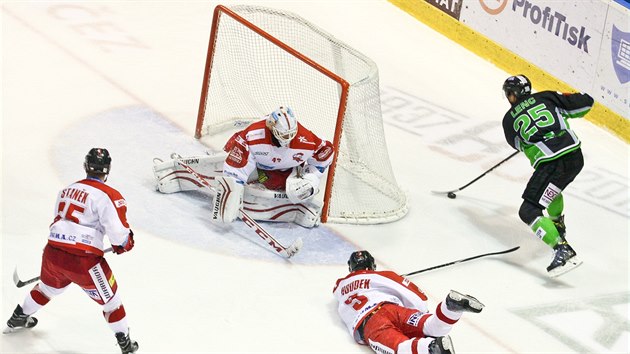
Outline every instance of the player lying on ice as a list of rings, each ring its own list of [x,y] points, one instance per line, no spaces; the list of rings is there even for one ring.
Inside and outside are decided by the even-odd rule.
[[[455,354],[453,344],[448,334],[465,312],[480,313],[485,306],[474,297],[451,290],[444,300],[437,305],[434,311],[429,310],[427,297],[416,284],[391,271],[376,271],[376,262],[367,250],[352,252],[348,261],[349,275],[337,280],[333,293],[338,302],[338,313],[351,335],[357,343],[369,345],[373,351],[379,354]]]
[[[181,163],[186,164],[210,183],[215,190],[211,204],[213,209],[211,221],[221,223],[229,223],[236,219],[241,207],[255,220],[283,222],[293,222],[307,228],[318,226],[323,204],[316,196],[319,191],[320,180],[333,158],[334,150],[331,142],[321,139],[298,122],[296,117],[290,108],[281,106],[263,119],[253,123],[243,130],[234,134],[224,146],[224,151],[213,155],[182,157],[176,154],[171,154],[171,160],[165,161],[154,159],[154,173],[157,180],[157,190],[163,193],[171,193],[198,189],[203,187]]]

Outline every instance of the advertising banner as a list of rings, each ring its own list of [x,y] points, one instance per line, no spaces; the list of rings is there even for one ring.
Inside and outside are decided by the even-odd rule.
[[[614,12],[609,2],[598,0],[582,0],[578,2],[571,0],[467,0],[461,8],[460,21],[480,33],[578,90],[587,92],[592,95],[600,102],[626,118],[630,118],[630,111],[628,107],[628,88],[630,84],[622,81],[627,78],[630,65],[630,43],[627,36],[629,29],[628,10],[620,6],[615,6],[619,10]],[[611,56],[619,57],[616,64],[612,61]]]
[[[630,118],[630,10],[616,6],[610,6],[607,18],[603,33],[603,39],[599,57],[598,66],[596,70],[593,92],[597,97],[603,103],[626,118]]]
[[[459,19],[462,5],[463,1],[461,0],[426,0],[429,4],[437,8],[445,13],[450,16],[456,19]]]
[[[617,3],[620,4],[625,7],[629,9],[630,9],[630,0],[613,0]]]

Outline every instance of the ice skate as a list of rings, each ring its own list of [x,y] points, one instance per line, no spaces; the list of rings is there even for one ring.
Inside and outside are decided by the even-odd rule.
[[[550,277],[556,277],[576,268],[583,263],[577,256],[576,253],[572,248],[566,241],[562,241],[554,247],[554,258],[550,265],[546,268]]]
[[[455,353],[453,345],[451,340],[449,336],[442,337],[438,337],[429,344],[428,349],[428,354],[453,354]]]
[[[119,346],[122,352],[122,354],[128,354],[135,353],[139,348],[139,344],[135,341],[131,340],[129,334],[125,334],[121,332],[119,332],[115,334]]]
[[[451,290],[446,299],[446,306],[449,310],[459,312],[470,312],[477,313],[481,312],[485,305],[475,298],[469,295],[465,295],[453,290]]]
[[[7,327],[3,331],[4,334],[10,333],[24,329],[29,329],[37,325],[38,321],[37,319],[28,315],[24,314],[21,306],[17,304],[17,306],[13,313],[11,317],[7,322]]]

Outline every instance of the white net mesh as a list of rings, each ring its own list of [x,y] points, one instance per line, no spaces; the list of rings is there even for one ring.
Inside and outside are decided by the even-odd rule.
[[[235,131],[243,128],[242,123],[259,119],[282,104],[292,108],[301,123],[323,139],[334,142],[338,119],[341,123],[341,135],[336,147],[338,156],[334,171],[330,196],[328,200],[328,222],[379,223],[397,220],[407,213],[406,197],[397,184],[391,168],[383,128],[380,103],[378,73],[376,66],[371,60],[295,14],[273,9],[255,6],[234,6],[229,9],[275,39],[267,38],[225,12],[220,12],[215,35],[213,60],[208,83],[208,92],[205,102],[205,114],[200,118],[204,135],[214,135],[227,131]],[[350,84],[344,117],[338,117],[341,101],[342,85],[310,64],[309,60],[342,78]],[[276,42],[282,42],[308,59],[297,58]]]

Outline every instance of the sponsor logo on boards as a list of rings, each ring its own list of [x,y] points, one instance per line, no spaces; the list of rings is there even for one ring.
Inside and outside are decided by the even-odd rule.
[[[584,26],[574,26],[570,23],[571,19],[566,15],[548,6],[540,7],[533,2],[528,0],[514,0],[511,7],[512,11],[516,13],[520,12],[521,16],[532,24],[540,27],[571,45],[576,47],[589,54],[588,42],[591,37]],[[497,3],[486,0],[479,0],[482,8],[490,15],[499,15],[507,6],[508,0],[502,0]]]
[[[611,45],[611,57],[616,75],[620,83],[624,84],[630,81],[630,33],[621,31],[614,24],[612,28]]]
[[[426,2],[435,7],[439,9],[448,15],[458,20],[460,19],[461,8],[463,0],[426,0]]]

